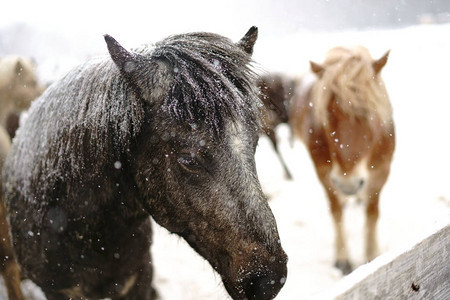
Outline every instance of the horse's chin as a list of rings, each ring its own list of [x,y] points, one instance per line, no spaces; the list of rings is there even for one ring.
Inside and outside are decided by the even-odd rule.
[[[283,251],[280,259],[271,259],[266,263],[262,263],[257,267],[250,268],[251,270],[245,272],[245,266],[250,266],[254,265],[254,262],[244,263],[236,271],[226,270],[222,277],[223,283],[227,291],[232,298],[233,299],[244,299],[253,300],[251,299],[266,300],[273,299],[278,293],[284,285],[287,275],[287,258]]]
[[[223,278],[223,283],[226,290],[232,299],[236,300],[241,299],[243,300],[246,299],[246,298],[242,285],[241,285],[237,283],[229,283],[224,279]]]
[[[223,282],[225,287],[227,291],[232,298],[236,300],[269,300],[275,298],[283,286],[286,280],[286,274],[287,272],[285,268],[285,271],[283,275],[278,274],[272,272],[266,273],[254,274],[248,277],[240,279],[234,282],[229,284],[224,278]]]

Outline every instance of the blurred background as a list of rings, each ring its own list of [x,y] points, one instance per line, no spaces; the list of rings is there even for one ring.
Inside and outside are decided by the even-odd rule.
[[[47,68],[52,68],[48,74],[41,70],[46,81],[65,72],[68,67],[89,56],[106,52],[102,35],[107,33],[113,36],[125,45],[135,46],[144,43],[155,42],[171,34],[194,31],[205,31],[216,32],[237,40],[252,25],[258,26],[260,30],[260,41],[266,38],[287,36],[304,32],[336,32],[346,30],[358,30],[400,28],[416,24],[438,24],[450,21],[450,2],[445,0],[286,0],[211,1],[205,0],[181,1],[168,0],[162,1],[139,1],[135,0],[121,1],[92,1],[88,0],[66,1],[43,0],[39,1],[8,0],[3,2],[0,23],[0,56],[11,54],[21,54],[33,57]],[[58,58],[58,62],[50,62],[52,58]]]

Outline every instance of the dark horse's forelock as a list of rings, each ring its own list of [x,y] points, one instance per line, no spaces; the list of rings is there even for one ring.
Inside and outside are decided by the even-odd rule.
[[[190,34],[172,36],[157,44],[152,56],[167,61],[171,66],[173,73],[173,81],[162,106],[173,118],[184,123],[195,124],[205,124],[218,134],[224,127],[224,120],[230,118],[234,120],[243,120],[249,125],[257,126],[259,120],[257,107],[259,100],[256,96],[254,85],[255,74],[249,66],[250,60],[249,55],[226,38],[214,34],[202,33],[192,33]]]

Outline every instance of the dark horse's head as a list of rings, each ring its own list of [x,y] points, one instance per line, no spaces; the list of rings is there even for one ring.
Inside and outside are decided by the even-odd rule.
[[[253,27],[237,44],[216,34],[198,33],[173,36],[155,45],[151,51],[144,49],[128,52],[110,36],[105,37],[112,58],[126,80],[135,90],[140,101],[144,102],[144,122],[137,137],[136,154],[131,164],[135,170],[135,181],[145,207],[159,224],[182,237],[200,254],[208,260],[213,267],[222,277],[226,289],[234,299],[271,299],[276,295],[286,280],[286,256],[281,247],[275,220],[260,186],[256,171],[254,156],[259,131],[258,100],[254,85],[254,76],[249,67],[250,58],[257,35],[257,29]]]
[[[264,74],[258,79],[257,84],[260,90],[260,98],[264,104],[267,112],[273,111],[275,115],[268,118],[265,122],[270,122],[273,128],[281,123],[288,123],[288,109],[289,102],[292,97],[296,83],[294,79],[290,79],[280,74]]]

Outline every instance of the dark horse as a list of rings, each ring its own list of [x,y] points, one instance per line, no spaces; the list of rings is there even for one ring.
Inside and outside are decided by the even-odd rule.
[[[275,129],[279,124],[288,123],[288,109],[289,103],[294,94],[297,83],[295,79],[280,74],[270,73],[259,77],[257,81],[257,85],[260,91],[259,96],[264,105],[262,111],[264,119],[263,128],[264,133],[270,140],[284,170],[287,179],[292,179],[292,176],[278,148],[278,144]]]
[[[259,102],[250,65],[257,29],[253,26],[238,43],[212,33],[193,33],[172,36],[154,45],[128,52],[110,36],[105,36],[110,56],[91,61],[75,69],[53,85],[31,105],[28,117],[18,131],[5,165],[3,174],[14,244],[19,262],[25,274],[42,288],[48,299],[95,299],[107,297],[114,299],[153,299],[152,264],[149,250],[151,243],[150,215],[162,226],[184,238],[221,276],[225,287],[233,299],[273,299],[286,281],[286,256],[281,246],[275,220],[260,186],[255,167],[254,154],[258,139],[259,123]]]

